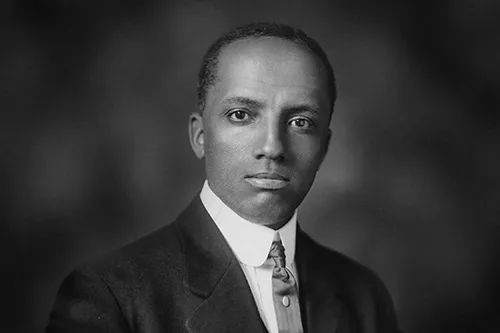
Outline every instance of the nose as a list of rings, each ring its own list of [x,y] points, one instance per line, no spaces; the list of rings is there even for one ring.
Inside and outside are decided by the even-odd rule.
[[[254,150],[254,157],[258,159],[266,158],[270,160],[281,161],[285,160],[285,148],[284,135],[282,127],[279,120],[273,120],[269,121],[264,125],[259,134],[259,139],[257,144]]]

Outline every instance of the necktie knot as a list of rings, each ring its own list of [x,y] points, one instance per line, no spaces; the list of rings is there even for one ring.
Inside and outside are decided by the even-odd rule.
[[[269,252],[268,258],[272,258],[275,264],[273,271],[273,277],[278,278],[286,282],[289,278],[289,275],[286,266],[286,259],[285,250],[280,239],[277,241],[273,241],[271,248]]]

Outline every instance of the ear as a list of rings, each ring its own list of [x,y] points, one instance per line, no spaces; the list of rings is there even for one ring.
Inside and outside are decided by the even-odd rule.
[[[190,143],[193,151],[198,158],[201,159],[204,157],[204,134],[203,117],[199,112],[195,112],[190,115],[189,122],[189,133]]]

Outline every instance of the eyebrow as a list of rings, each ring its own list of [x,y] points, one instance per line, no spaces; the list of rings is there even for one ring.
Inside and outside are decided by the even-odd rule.
[[[265,103],[247,97],[237,96],[232,96],[234,97],[229,97],[223,100],[223,104],[241,104],[250,108],[259,109],[260,109],[264,108],[265,104]]]
[[[291,113],[310,112],[318,116],[320,115],[320,111],[319,107],[312,105],[306,104],[302,104],[300,105],[296,105],[289,107],[286,108],[287,111]]]

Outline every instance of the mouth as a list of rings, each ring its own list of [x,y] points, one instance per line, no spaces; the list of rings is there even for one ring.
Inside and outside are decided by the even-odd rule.
[[[255,174],[245,177],[245,181],[246,181],[255,187],[260,189],[269,190],[278,190],[288,185],[290,180],[283,176],[276,173],[271,173],[265,172],[263,173],[259,173]]]

